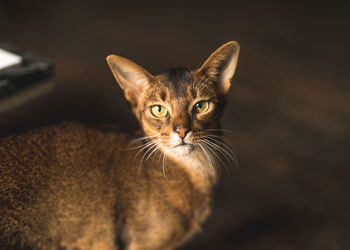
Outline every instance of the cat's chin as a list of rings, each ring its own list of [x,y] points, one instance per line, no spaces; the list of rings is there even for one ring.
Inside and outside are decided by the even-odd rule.
[[[190,154],[194,150],[194,146],[190,144],[182,144],[174,147],[170,147],[166,149],[167,154],[170,154],[176,157],[182,156]]]
[[[186,145],[180,145],[174,148],[173,149],[177,155],[186,155],[192,152],[193,150],[193,146],[189,144],[184,144]]]

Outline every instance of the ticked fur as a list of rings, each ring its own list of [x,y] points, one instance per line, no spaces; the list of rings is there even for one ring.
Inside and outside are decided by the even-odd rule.
[[[181,244],[199,230],[210,211],[211,190],[217,179],[218,164],[224,160],[233,158],[231,150],[225,143],[221,136],[220,120],[225,105],[225,101],[236,66],[239,49],[238,42],[229,42],[215,51],[199,69],[193,71],[183,68],[177,68],[160,75],[153,75],[137,64],[123,57],[112,55],[106,58],[116,80],[124,92],[142,128],[142,137],[135,139],[135,135],[105,126],[90,126],[78,123],[65,123],[33,130],[22,134],[0,139],[0,249],[173,249]]]

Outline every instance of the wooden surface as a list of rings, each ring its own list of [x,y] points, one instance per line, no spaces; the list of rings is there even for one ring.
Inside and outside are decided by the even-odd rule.
[[[126,3],[122,5],[116,1],[17,1],[2,1],[0,9],[1,41],[10,42],[52,60],[56,67],[56,87],[51,93],[0,116],[0,132],[2,136],[29,128],[66,120],[76,120],[98,122],[115,122],[135,129],[136,123],[130,112],[127,104],[106,65],[105,57],[112,53],[131,58],[154,74],[175,66],[197,67],[215,48],[228,41],[237,39],[241,44],[241,55],[222,126],[235,132],[230,136],[237,149],[240,166],[231,168],[230,174],[225,174],[216,190],[213,214],[201,232],[181,250],[202,249],[350,249],[350,203],[349,192],[350,162],[349,158],[350,94],[348,75],[350,45],[348,6],[333,3],[326,6],[319,4],[269,5],[265,3],[212,2],[197,4],[185,2],[160,3]]]

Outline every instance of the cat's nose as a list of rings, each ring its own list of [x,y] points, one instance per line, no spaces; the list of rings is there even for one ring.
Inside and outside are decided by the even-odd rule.
[[[185,127],[181,127],[179,126],[177,127],[176,127],[175,131],[178,133],[181,139],[184,139],[187,134],[189,131],[189,129]]]

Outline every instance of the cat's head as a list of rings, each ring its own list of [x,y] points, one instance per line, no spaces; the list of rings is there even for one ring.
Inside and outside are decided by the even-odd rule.
[[[153,75],[140,66],[129,60],[120,56],[112,55],[108,56],[107,60],[115,78],[120,86],[124,91],[126,98],[131,104],[132,108],[146,135],[150,140],[157,140],[158,147],[164,151],[170,152],[176,155],[184,155],[189,153],[196,148],[197,142],[208,134],[215,134],[216,129],[220,129],[220,119],[222,115],[225,104],[225,98],[231,86],[231,80],[234,74],[237,63],[239,51],[239,44],[233,41],[223,45],[210,56],[199,69],[194,70],[190,70],[183,68],[176,68],[159,75]]]

